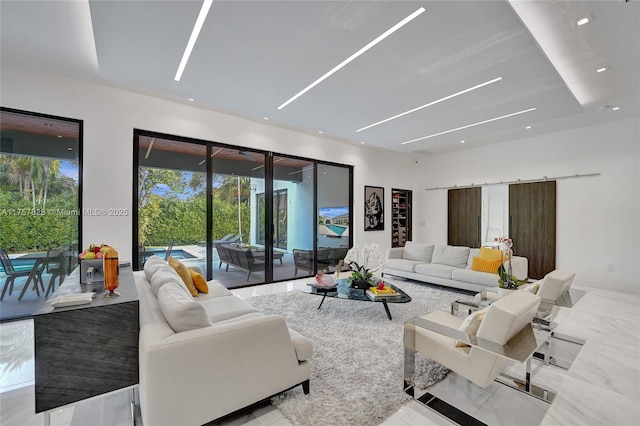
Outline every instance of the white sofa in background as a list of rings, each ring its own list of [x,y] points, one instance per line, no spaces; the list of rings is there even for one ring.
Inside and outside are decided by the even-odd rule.
[[[304,336],[288,328],[282,316],[263,314],[215,281],[208,281],[209,292],[194,298],[185,287],[175,270],[156,257],[145,262],[145,270],[134,273],[140,306],[139,377],[140,402],[143,424],[152,426],[165,425],[202,425],[300,384],[305,393],[309,393],[310,363],[313,348],[311,342]]]
[[[473,259],[479,255],[481,249],[461,246],[435,245],[408,241],[404,247],[392,248],[388,249],[382,274],[387,274],[425,282],[479,292],[488,287],[498,287],[498,274],[477,271],[472,269]],[[528,276],[528,262],[526,258],[513,255],[511,261],[513,275],[522,280]]]

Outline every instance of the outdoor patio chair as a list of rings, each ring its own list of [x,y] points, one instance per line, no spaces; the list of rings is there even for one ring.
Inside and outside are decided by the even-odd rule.
[[[4,297],[8,287],[9,291],[9,295],[11,295],[14,287],[15,279],[21,277],[29,277],[33,270],[21,271],[16,271],[5,249],[0,249],[0,261],[7,277],[4,284],[2,292],[0,296],[0,302]],[[44,292],[44,287],[42,283],[42,279],[41,275],[45,265],[36,261],[34,268],[39,269],[35,271],[34,289],[39,297],[38,283],[41,284]],[[28,279],[22,292],[20,295],[19,300],[21,300],[30,282]]]
[[[47,250],[46,266],[45,271],[51,275],[45,294],[46,298],[55,291],[55,280],[59,279],[58,285],[61,285],[66,275],[68,257],[64,250]]]

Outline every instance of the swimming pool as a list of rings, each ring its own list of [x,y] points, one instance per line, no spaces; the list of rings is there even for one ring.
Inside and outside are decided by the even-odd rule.
[[[173,248],[170,253],[171,257],[181,260],[190,259],[195,259],[199,257],[186,250],[178,248]],[[166,252],[166,248],[162,247],[146,247],[145,252],[146,256],[156,255],[164,259]]]
[[[31,271],[35,263],[35,259],[11,259],[12,266],[16,272]],[[0,263],[0,273],[4,273],[4,267]]]
[[[329,225],[324,225],[332,231],[339,235],[341,235],[349,228],[346,226],[331,224],[327,224]]]

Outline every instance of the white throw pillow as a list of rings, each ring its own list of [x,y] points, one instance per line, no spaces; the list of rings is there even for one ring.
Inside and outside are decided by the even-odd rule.
[[[184,287],[181,283],[175,282],[168,282],[161,287],[158,292],[158,302],[163,315],[171,327],[177,333],[207,327],[213,325],[204,307],[199,303],[194,301],[192,297],[184,291]]]
[[[467,334],[475,336],[480,326],[481,322],[489,308],[490,307],[486,307],[486,308],[476,311],[467,316],[461,325],[460,324],[459,330]],[[456,341],[455,347],[461,347],[470,346],[466,343],[461,341]]]
[[[419,243],[411,241],[407,241],[405,245],[402,255],[402,259],[418,261],[429,263],[431,262],[434,246],[423,243]]]
[[[466,268],[470,251],[470,247],[458,246],[436,246],[434,249],[431,263],[446,265],[461,268]]]
[[[156,297],[158,296],[159,289],[164,285],[169,282],[176,282],[182,284],[186,292],[187,291],[185,286],[182,283],[182,279],[180,277],[172,267],[168,265],[162,265],[154,274],[151,279],[151,288],[153,292]]]

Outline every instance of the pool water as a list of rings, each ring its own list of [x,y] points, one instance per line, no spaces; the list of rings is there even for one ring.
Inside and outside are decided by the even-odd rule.
[[[325,226],[334,232],[339,235],[342,235],[348,228],[348,227],[340,225],[330,224]]]
[[[172,249],[170,254],[173,258],[181,260],[188,259],[193,259],[198,258],[190,253],[182,249]],[[166,253],[166,249],[162,247],[154,247],[150,248],[146,248],[146,251],[154,254],[164,259]]]

